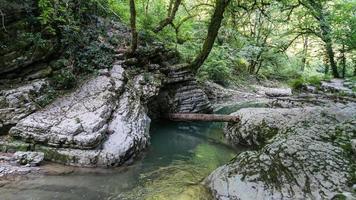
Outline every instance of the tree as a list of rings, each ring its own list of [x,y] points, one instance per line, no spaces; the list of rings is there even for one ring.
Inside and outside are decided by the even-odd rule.
[[[322,0],[300,0],[299,2],[303,5],[304,9],[305,7],[319,24],[320,31],[315,34],[324,42],[325,46],[326,52],[332,72],[332,73],[335,78],[340,78],[337,67],[335,60],[335,57],[333,47],[332,35],[332,30],[329,19],[328,18],[328,14],[324,6],[327,3]]]
[[[216,0],[214,12],[212,17],[208,28],[208,32],[204,42],[202,50],[200,52],[194,60],[190,65],[193,70],[197,71],[207,58],[209,55],[213,47],[214,43],[219,31],[224,16],[223,16],[226,9],[226,8],[230,2],[230,0]]]
[[[170,3],[168,11],[168,14],[167,18],[166,18],[160,22],[158,27],[155,28],[154,32],[158,33],[159,32],[164,29],[167,25],[172,24],[173,21],[180,5],[182,1],[183,0],[171,0]]]
[[[347,67],[353,67],[352,65],[348,65],[347,62],[348,58],[352,62],[352,57],[356,49],[356,11],[355,9],[356,5],[356,1],[352,1],[336,0],[335,3],[334,8],[331,14],[331,22],[333,26],[333,36],[335,44],[338,45],[340,54],[340,60],[339,62],[342,68],[342,77],[344,78],[346,75]]]
[[[308,43],[309,45],[308,39],[308,35],[305,35],[304,37],[304,41],[302,55],[302,65],[301,69],[302,73],[304,71],[306,66],[307,66],[308,60],[307,62],[308,48]]]
[[[138,35],[136,25],[136,13],[135,0],[130,0],[130,17],[131,35],[131,46],[130,53],[133,54],[134,54],[137,48],[138,44]]]

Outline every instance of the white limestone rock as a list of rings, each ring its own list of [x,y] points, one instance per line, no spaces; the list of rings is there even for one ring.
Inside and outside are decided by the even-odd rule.
[[[355,103],[350,103],[346,105],[339,104],[323,108],[308,108],[307,112],[302,109],[288,112],[289,108],[282,112],[285,118],[280,123],[277,119],[281,117],[281,111],[274,115],[275,109],[264,109],[256,108],[254,114],[255,118],[249,118],[249,124],[258,124],[265,119],[267,125],[275,122],[276,133],[261,149],[254,151],[248,151],[239,155],[231,162],[217,169],[204,182],[211,190],[216,199],[239,199],[243,200],[248,199],[331,199],[336,195],[350,191],[349,184],[353,173],[352,168],[354,161],[345,147],[349,145],[356,129]],[[264,128],[259,130],[263,132]],[[248,130],[252,130],[251,126]]]
[[[149,134],[150,120],[147,115],[146,104],[149,98],[158,94],[160,86],[160,80],[153,79],[144,81],[143,75],[138,75],[132,76],[126,83],[125,70],[119,65],[115,65],[110,71],[89,80],[72,93],[68,95],[58,99],[46,108],[31,115],[22,120],[14,127],[10,131],[10,135],[15,138],[27,142],[36,143],[34,150],[44,152],[46,159],[70,165],[91,167],[102,166],[117,166],[138,155],[149,144]]]

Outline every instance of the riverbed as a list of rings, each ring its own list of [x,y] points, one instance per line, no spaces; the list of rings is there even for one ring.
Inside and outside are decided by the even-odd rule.
[[[209,199],[209,193],[199,183],[216,168],[226,163],[242,150],[231,147],[224,139],[222,129],[222,123],[192,123],[160,121],[152,124],[151,131],[151,144],[143,155],[130,166],[122,167],[115,169],[99,169],[95,170],[81,169],[76,169],[67,174],[31,176],[25,180],[14,182],[0,188],[1,199],[6,200],[34,199],[38,200],[57,199],[84,199],[88,200],[107,199],[198,199]]]

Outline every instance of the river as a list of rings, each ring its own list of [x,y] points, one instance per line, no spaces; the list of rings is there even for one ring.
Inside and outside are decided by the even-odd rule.
[[[114,169],[82,169],[78,168],[66,174],[60,173],[56,175],[40,175],[32,176],[24,180],[13,182],[0,188],[1,200],[46,200],[50,199],[67,200],[74,200],[78,199],[87,200],[94,200],[105,199],[110,200],[153,199],[210,199],[209,192],[200,184],[202,180],[218,167],[228,162],[237,154],[244,150],[241,148],[234,148],[225,141],[223,134],[222,123],[212,123],[204,122],[194,123],[159,121],[152,124],[150,133],[151,135],[151,143],[146,152],[131,165]],[[254,103],[248,106],[244,105],[233,106],[234,111],[242,107],[256,106]],[[227,113],[226,107],[217,113]],[[229,107],[229,112],[233,108]]]
[[[218,123],[185,123],[161,121],[153,123],[151,130],[151,144],[139,160],[135,161],[132,165],[115,169],[83,170],[78,169],[73,172],[68,174],[32,176],[25,180],[15,182],[0,188],[1,200],[46,200],[50,199],[71,200],[77,199],[90,200],[106,199],[110,200],[119,199],[187,199],[204,198],[208,199],[208,194],[205,190],[199,183],[216,168],[232,159],[239,151],[229,146],[223,139],[222,124]]]

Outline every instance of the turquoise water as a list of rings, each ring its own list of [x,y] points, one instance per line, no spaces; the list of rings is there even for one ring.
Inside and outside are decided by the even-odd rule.
[[[182,123],[161,121],[153,124],[151,128],[151,144],[143,155],[130,166],[113,169],[86,170],[76,169],[72,173],[65,175],[43,175],[31,177],[26,180],[15,182],[0,188],[0,200],[43,200],[56,199],[65,200],[80,199],[91,200],[106,199],[110,200],[123,199],[209,199],[209,193],[199,183],[215,169],[232,159],[240,150],[233,148],[223,140],[222,124],[216,123]]]

